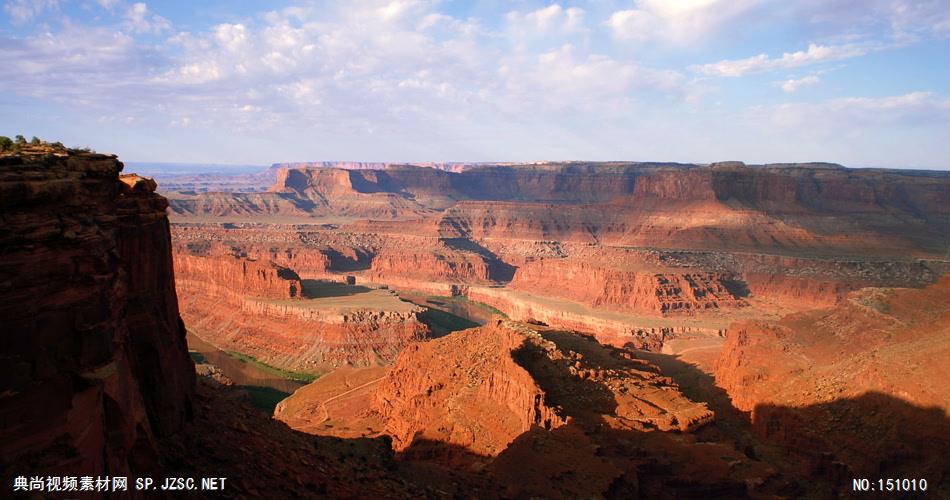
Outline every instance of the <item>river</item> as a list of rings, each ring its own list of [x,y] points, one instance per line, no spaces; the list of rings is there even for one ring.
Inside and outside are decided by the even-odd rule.
[[[189,331],[187,337],[188,346],[190,351],[195,351],[209,363],[219,368],[224,375],[234,381],[235,385],[240,386],[248,391],[255,405],[263,409],[272,411],[276,403],[289,395],[305,384],[300,382],[279,377],[249,362],[237,358],[203,340]]]

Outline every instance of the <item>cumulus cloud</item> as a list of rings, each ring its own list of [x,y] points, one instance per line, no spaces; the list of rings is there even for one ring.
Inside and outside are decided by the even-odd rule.
[[[299,1],[271,11],[178,26],[165,19],[164,3],[127,0],[87,0],[103,9],[66,9],[56,0],[10,0],[3,3],[5,29],[0,28],[0,47],[5,63],[0,89],[16,103],[42,102],[105,123],[211,135],[247,131],[253,139],[297,133],[359,148],[388,136],[395,150],[429,153],[430,148],[479,152],[483,144],[535,144],[539,151],[609,155],[624,143],[625,153],[647,151],[678,154],[681,148],[669,146],[689,128],[696,137],[722,125],[721,137],[705,141],[715,149],[727,135],[746,148],[756,126],[770,126],[790,137],[821,130],[812,121],[853,130],[861,120],[942,130],[936,117],[947,118],[945,97],[896,89],[890,98],[853,98],[759,108],[734,120],[745,108],[715,96],[720,88],[742,92],[748,80],[718,78],[775,72],[772,85],[804,100],[812,95],[800,90],[816,84],[829,62],[854,58],[890,47],[921,43],[947,32],[949,3],[926,0],[800,0],[626,0],[624,8],[603,8],[616,2],[563,2],[513,8],[503,2],[487,2],[474,9],[439,0],[355,0]],[[784,54],[751,49],[746,58],[724,58],[722,50],[759,44],[787,43],[793,50]],[[762,38],[767,23],[781,21],[788,31]],[[826,89],[856,96],[861,88]],[[683,66],[682,59],[687,58],[710,64]],[[499,159],[510,159],[502,147]]]
[[[505,82],[509,107],[521,110],[528,108],[537,110],[552,109],[569,109],[605,112],[622,112],[626,110],[634,92],[640,90],[648,91],[677,92],[680,88],[682,77],[678,72],[645,67],[631,62],[621,61],[602,54],[584,54],[571,44],[565,44],[558,48],[531,57],[513,57],[505,60],[499,70],[499,80]]]
[[[169,21],[161,16],[151,12],[145,3],[138,2],[129,6],[125,13],[125,23],[127,28],[133,32],[141,34],[146,33],[156,34],[170,29],[171,25]]]
[[[644,41],[655,39],[678,43],[688,43],[712,34],[748,12],[761,2],[757,0],[636,0],[635,8],[616,11],[606,20],[605,24],[617,39]]]
[[[577,32],[584,29],[585,10],[576,7],[564,8],[557,4],[553,4],[527,13],[513,11],[508,13],[506,18],[510,28],[518,35],[526,36],[559,33],[563,34]]]
[[[724,60],[713,63],[691,66],[690,70],[707,76],[730,77],[739,77],[751,73],[757,73],[783,69],[795,68],[815,64],[862,56],[868,52],[869,48],[859,45],[841,45],[835,46],[819,45],[814,43],[809,45],[807,50],[789,53],[785,53],[780,57],[773,58],[764,53],[744,59]]]
[[[782,90],[788,93],[792,93],[795,92],[801,88],[817,84],[820,80],[817,75],[811,75],[796,79],[789,79],[781,82],[781,86]]]

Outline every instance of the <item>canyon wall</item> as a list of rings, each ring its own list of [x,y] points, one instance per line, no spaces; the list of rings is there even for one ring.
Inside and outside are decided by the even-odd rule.
[[[490,281],[488,266],[484,259],[476,254],[459,252],[448,252],[443,249],[434,248],[429,251],[383,251],[372,260],[370,278],[377,282],[398,284],[401,279],[413,281],[429,281],[433,282],[485,284]]]
[[[231,255],[222,250],[206,256],[191,255],[180,251],[175,253],[174,261],[177,277],[177,283],[183,294],[201,294],[212,297],[221,297],[223,301],[233,297],[239,298],[249,295],[263,298],[280,299],[300,298],[302,294],[302,286],[299,276],[292,270],[267,261],[252,260]]]
[[[727,282],[734,280],[734,276],[703,272],[652,272],[648,269],[632,270],[626,267],[616,269],[606,268],[603,263],[589,263],[558,259],[538,259],[520,265],[509,287],[528,291],[547,290],[547,294],[583,303],[588,305],[621,311],[663,315],[680,314],[693,314],[699,311],[742,307],[746,304],[727,289]]]
[[[859,477],[863,474],[886,476],[897,473],[931,474],[927,477],[941,477],[946,471],[943,455],[950,432],[948,385],[950,370],[945,362],[950,356],[950,277],[924,289],[867,288],[853,293],[835,307],[791,315],[774,322],[740,322],[730,327],[716,367],[716,382],[727,391],[736,407],[752,413],[753,427],[759,436],[786,446],[791,456],[809,470],[826,466],[830,459],[847,468],[845,472]]]
[[[428,336],[428,329],[418,319],[421,308],[402,302],[383,291],[361,291],[355,299],[332,296],[345,290],[312,292],[296,272],[267,260],[259,261],[233,255],[234,247],[212,243],[205,245],[179,244],[175,254],[178,293],[181,298],[181,313],[190,331],[223,350],[239,352],[278,367],[309,372],[321,372],[346,364],[363,366],[390,363],[405,345]],[[246,254],[243,248],[237,253]]]
[[[820,164],[748,166],[742,164],[688,165],[617,163],[556,163],[513,166],[484,166],[457,172],[410,166],[393,167],[382,170],[345,170],[329,168],[282,168],[270,193],[250,194],[219,193],[173,196],[174,211],[186,215],[254,214],[300,216],[344,215],[386,219],[445,217],[444,227],[458,236],[485,237],[511,232],[543,239],[585,238],[625,245],[661,246],[669,248],[818,249],[833,247],[862,252],[900,249],[930,252],[945,251],[950,220],[949,177],[942,173],[852,169]],[[535,226],[522,222],[525,218],[538,221]],[[572,204],[571,211],[556,208]],[[440,213],[454,207],[456,212]]]
[[[127,476],[151,470],[157,465],[156,438],[172,434],[191,418],[195,368],[187,353],[184,328],[178,313],[165,199],[154,193],[155,182],[135,176],[118,177],[123,165],[114,156],[27,146],[20,155],[0,157],[0,206],[2,213],[0,276],[0,311],[5,329],[0,397],[0,463],[5,478],[15,475]]]
[[[665,340],[679,336],[697,335],[702,336],[719,336],[726,325],[719,326],[723,320],[708,320],[696,321],[679,318],[664,320],[588,308],[572,301],[552,299],[543,295],[527,294],[500,288],[480,287],[472,286],[464,289],[463,294],[470,300],[484,304],[499,310],[512,319],[532,323],[540,323],[558,328],[590,333],[601,343],[613,346],[659,351]]]

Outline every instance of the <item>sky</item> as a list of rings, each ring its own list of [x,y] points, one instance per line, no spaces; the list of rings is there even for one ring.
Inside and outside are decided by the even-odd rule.
[[[117,154],[126,161],[259,164],[287,161],[498,161],[605,160],[706,162],[738,160],[748,163],[826,161],[857,167],[950,169],[950,0],[590,0],[585,2],[408,0],[247,1],[0,0],[0,135],[21,134]]]

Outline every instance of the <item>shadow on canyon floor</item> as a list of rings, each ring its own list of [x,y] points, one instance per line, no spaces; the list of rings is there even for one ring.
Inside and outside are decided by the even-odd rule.
[[[578,419],[549,431],[539,426],[520,435],[496,457],[487,457],[457,445],[418,439],[404,453],[393,454],[388,438],[341,439],[300,433],[254,409],[240,392],[203,379],[199,384],[196,419],[184,432],[163,442],[166,475],[229,477],[230,497],[264,495],[272,499],[319,495],[337,496],[525,498],[530,497],[685,498],[744,498],[751,484],[755,494],[825,498],[851,494],[852,478],[869,477],[926,478],[931,492],[946,494],[950,422],[939,408],[919,408],[895,397],[875,393],[803,407],[762,406],[755,409],[756,423],[746,427],[750,442],[744,447],[715,423],[695,434],[612,429],[602,418]]]
[[[728,393],[723,389],[716,385],[714,376],[691,363],[681,360],[679,356],[640,350],[635,351],[636,357],[646,360],[659,367],[663,374],[670,377],[679,386],[682,393],[692,401],[706,404],[716,415],[716,427],[725,432],[733,439],[745,446],[749,445],[750,416],[749,412],[744,412],[734,407]]]
[[[357,249],[353,249],[354,256],[345,255],[337,250],[332,248],[327,248],[322,250],[330,261],[328,269],[341,272],[366,270],[370,269],[374,255]]]
[[[424,312],[418,314],[418,319],[429,327],[433,338],[438,338],[453,332],[473,328],[480,325],[472,320],[432,307],[428,307]]]
[[[696,435],[699,440],[710,442],[731,442],[748,457],[769,463],[789,477],[800,478],[799,487],[824,494],[849,494],[854,478],[925,478],[931,487],[949,495],[950,461],[945,452],[950,448],[950,419],[940,407],[921,407],[889,394],[869,392],[856,396],[802,406],[759,404],[751,413],[734,408],[727,392],[716,385],[714,377],[693,364],[682,361],[678,356],[638,351],[637,356],[656,364],[679,385],[684,395],[696,402],[704,402],[717,414],[715,423],[699,430]]]
[[[343,283],[324,280],[310,279],[301,280],[302,288],[302,293],[304,297],[310,299],[349,296],[370,292],[373,289],[360,285],[350,285]]]
[[[840,399],[801,407],[773,405],[757,405],[753,412],[753,433],[760,441],[781,446],[785,462],[806,477],[825,477],[836,483],[845,482],[850,486],[852,478],[924,478],[935,488],[943,488],[943,493],[950,493],[950,458],[946,455],[950,447],[950,420],[942,408],[916,406],[902,399],[878,392],[868,392],[856,397]]]
[[[602,421],[574,421],[550,431],[537,427],[519,436],[496,457],[486,457],[456,445],[423,440],[414,443],[398,457],[402,470],[415,471],[411,477],[426,476],[429,486],[458,495],[439,481],[458,480],[458,473],[478,472],[479,487],[505,498],[578,498],[603,496],[607,498],[745,498],[748,494],[787,497],[836,498],[853,494],[853,479],[891,478],[927,479],[929,492],[939,497],[950,493],[946,485],[950,461],[946,458],[948,421],[941,409],[917,407],[897,398],[871,392],[858,397],[803,407],[765,406],[756,409],[756,414],[768,415],[754,425],[754,440],[743,450],[726,436],[708,432],[692,435],[675,432],[648,432],[614,429]],[[870,421],[860,415],[886,408],[890,410],[881,420]],[[817,437],[828,421],[830,411],[836,431]],[[445,472],[446,463],[455,470]]]

